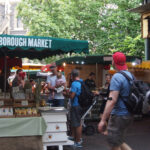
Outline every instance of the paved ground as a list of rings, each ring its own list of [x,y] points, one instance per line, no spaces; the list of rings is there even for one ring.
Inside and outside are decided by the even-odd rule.
[[[127,136],[127,140],[126,140],[129,145],[134,149],[132,150],[150,150],[150,117],[147,117],[139,121],[134,121],[133,125],[131,127],[128,132]],[[77,149],[86,150],[109,150],[109,148],[105,140],[105,136],[97,133],[92,136],[83,136],[84,143],[83,144],[83,148]],[[64,150],[73,150],[73,148],[71,147],[66,146],[65,145]],[[57,148],[50,148],[47,150],[55,149],[57,150]],[[95,125],[96,127],[96,124]]]

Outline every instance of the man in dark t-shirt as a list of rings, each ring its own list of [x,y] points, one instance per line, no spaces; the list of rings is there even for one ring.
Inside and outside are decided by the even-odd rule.
[[[88,79],[85,80],[85,83],[88,88],[92,91],[93,90],[95,90],[96,86],[94,79],[95,77],[95,73],[91,72],[89,75]]]

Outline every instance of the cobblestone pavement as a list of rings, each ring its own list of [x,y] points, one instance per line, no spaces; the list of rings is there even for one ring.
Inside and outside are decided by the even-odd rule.
[[[139,121],[134,121],[133,125],[132,125],[128,131],[127,137],[126,140],[129,145],[134,149],[132,150],[150,150],[150,117],[147,117]],[[109,147],[108,147],[105,139],[106,137],[100,134],[97,133],[91,136],[87,136],[83,135],[83,141],[84,139],[83,148],[79,148],[76,150],[109,150]],[[72,147],[68,146],[64,146],[64,150],[75,150]],[[54,149],[57,150],[57,148],[49,148],[48,150]],[[95,128],[97,124],[96,122],[95,126]]]

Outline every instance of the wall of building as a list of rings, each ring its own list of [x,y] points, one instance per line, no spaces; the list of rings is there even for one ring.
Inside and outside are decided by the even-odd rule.
[[[0,29],[0,33],[2,34],[6,34],[21,35],[25,35],[27,31],[25,30],[23,25],[21,19],[17,17],[17,10],[16,8],[18,4],[21,0],[7,0],[7,2],[5,1],[0,1],[0,25],[2,25]]]

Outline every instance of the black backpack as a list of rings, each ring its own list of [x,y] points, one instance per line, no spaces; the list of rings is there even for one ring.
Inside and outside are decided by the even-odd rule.
[[[93,94],[85,84],[83,81],[77,80],[76,81],[81,83],[81,92],[79,96],[78,94],[78,100],[79,104],[81,107],[82,108],[87,108],[91,105],[93,101],[92,102],[94,95]]]
[[[130,89],[131,87],[129,95],[127,98],[127,100],[124,100],[124,97],[120,95],[118,96],[122,97],[123,101],[127,108],[130,113],[135,114],[141,114],[142,112],[143,106],[143,102],[144,102],[147,91],[149,91],[149,87],[148,84],[143,82],[144,81],[136,80],[133,75],[133,79],[128,76],[125,72],[121,71],[118,73],[120,73],[127,79],[131,86]]]

